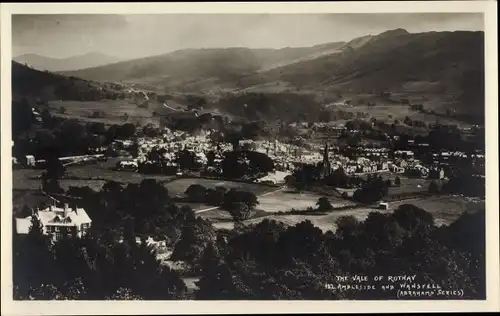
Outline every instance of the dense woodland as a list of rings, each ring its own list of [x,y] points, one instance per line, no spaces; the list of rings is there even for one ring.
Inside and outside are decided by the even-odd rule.
[[[14,269],[15,297],[19,299],[182,299],[191,298],[211,300],[244,299],[395,299],[395,292],[335,292],[325,289],[325,283],[335,284],[335,275],[376,275],[417,274],[416,282],[437,284],[446,290],[464,289],[465,298],[485,298],[484,249],[484,210],[464,214],[450,226],[435,227],[432,215],[412,205],[403,205],[392,214],[371,213],[366,220],[361,222],[350,216],[338,218],[336,231],[324,233],[307,221],[288,227],[278,222],[266,220],[251,226],[237,225],[234,231],[215,231],[209,222],[194,217],[192,211],[184,207],[180,209],[167,202],[168,207],[161,206],[158,198],[152,193],[146,198],[125,188],[122,195],[116,189],[103,189],[104,203],[118,205],[100,209],[110,221],[103,222],[97,217],[91,234],[81,240],[69,239],[50,245],[40,231],[39,224],[33,220],[33,227],[28,237],[14,236]],[[154,229],[175,236],[173,260],[183,260],[188,267],[187,271],[201,273],[196,292],[188,295],[180,274],[160,265],[151,248],[136,244],[134,226],[137,220],[123,220],[124,242],[118,242],[109,224],[114,226],[125,213],[130,218],[155,220]],[[136,204],[135,208],[127,208],[125,204]]]

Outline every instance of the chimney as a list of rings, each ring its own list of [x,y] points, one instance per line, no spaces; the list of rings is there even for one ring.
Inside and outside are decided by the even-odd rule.
[[[67,217],[68,215],[69,210],[69,206],[68,203],[64,203],[64,217]]]
[[[72,210],[76,213],[74,214],[78,215],[77,205],[75,203],[72,207]]]

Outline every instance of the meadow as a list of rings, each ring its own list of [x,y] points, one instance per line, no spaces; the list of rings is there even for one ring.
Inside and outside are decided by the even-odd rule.
[[[365,220],[370,212],[376,212],[389,213],[394,211],[400,206],[404,204],[411,204],[416,206],[422,208],[433,215],[437,226],[444,225],[448,225],[460,217],[461,214],[467,211],[474,211],[484,206],[484,201],[472,201],[466,198],[457,196],[441,196],[441,197],[407,200],[391,203],[388,210],[383,211],[368,207],[361,207],[353,209],[335,211],[326,214],[320,213],[317,215],[310,214],[298,215],[285,215],[273,214],[268,216],[246,220],[245,225],[260,223],[263,219],[275,220],[292,226],[303,221],[308,220],[323,231],[336,231],[335,221],[342,216],[353,216],[360,221]],[[222,221],[213,224],[218,229],[232,229],[234,226],[234,222]]]
[[[129,100],[102,100],[100,101],[53,101],[49,102],[49,108],[51,113],[65,118],[78,120],[84,122],[100,122],[108,125],[129,123],[145,125],[150,122],[158,124],[160,119],[153,117],[153,112],[157,106],[157,102],[152,102],[147,109],[138,107],[136,103]],[[103,115],[99,117],[92,117],[93,112],[99,112]],[[65,111],[61,113],[60,109],[64,107]],[[125,115],[129,116],[125,121]]]
[[[204,186],[206,188],[210,188],[214,189],[217,187],[223,187],[227,189],[234,189],[246,191],[251,192],[257,195],[274,190],[275,188],[265,185],[254,183],[250,183],[230,181],[214,179],[196,178],[181,178],[169,182],[164,185],[168,189],[169,195],[173,196],[180,195],[182,196],[186,190],[190,185],[197,184]]]
[[[442,124],[455,124],[460,127],[471,127],[471,124],[453,118],[440,116],[428,113],[424,113],[411,109],[410,106],[401,104],[391,104],[386,101],[385,103],[377,103],[377,105],[373,107],[369,107],[366,105],[357,105],[351,106],[337,105],[333,107],[336,109],[354,113],[365,112],[369,114],[369,116],[381,121],[392,124],[396,119],[402,123],[407,116],[412,120],[417,120],[422,121],[428,124],[434,124],[437,120]],[[336,123],[346,123],[348,120],[339,121]],[[414,127],[411,129],[419,129]]]

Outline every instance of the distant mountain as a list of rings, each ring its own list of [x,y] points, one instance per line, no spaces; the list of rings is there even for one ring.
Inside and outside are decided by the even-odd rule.
[[[131,60],[104,66],[66,72],[63,74],[99,81],[119,81],[140,84],[144,84],[154,87],[181,87],[188,90],[201,90],[205,88],[211,89],[217,87],[228,89],[235,89],[234,83],[243,75],[253,73],[266,69],[270,69],[291,62],[308,55],[332,50],[345,44],[341,42],[309,47],[274,49],[252,49],[239,47],[222,49],[187,49],[161,55]]]
[[[279,49],[228,48],[224,49],[185,49],[162,55],[125,61],[108,65],[67,72],[62,74],[103,82],[119,82],[135,85],[139,88],[155,90],[159,93],[199,93],[209,95],[221,95],[227,92],[292,93],[305,93],[325,97],[329,94],[349,98],[359,95],[391,92],[396,100],[409,99],[412,103],[423,104],[425,108],[442,112],[448,110],[484,117],[484,33],[467,31],[445,32],[410,33],[402,29],[396,29],[379,34],[360,37],[347,42],[331,43],[308,47],[294,47]]]
[[[35,54],[25,54],[14,58],[13,60],[22,64],[25,64],[39,70],[46,70],[54,72],[57,71],[62,71],[75,70],[105,65],[121,61],[122,59],[97,52],[92,52],[86,54],[59,59],[60,58],[55,58],[47,57]]]
[[[435,32],[411,34],[403,30],[394,30],[377,35],[359,38],[347,43],[335,52],[315,58],[301,61],[267,71],[243,76],[238,80],[243,90],[260,85],[278,82],[285,86],[301,90],[336,91],[348,95],[388,91],[408,95],[421,100],[434,100],[463,112],[474,112],[481,115],[484,113],[484,32]]]

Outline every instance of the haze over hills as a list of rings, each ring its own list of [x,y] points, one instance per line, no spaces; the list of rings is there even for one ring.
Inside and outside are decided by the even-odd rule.
[[[424,104],[426,108],[437,109],[442,113],[447,109],[480,117],[484,116],[484,33],[465,31],[445,32],[409,33],[401,28],[379,34],[360,37],[347,42],[330,43],[308,47],[293,47],[278,49],[223,48],[217,49],[187,49],[157,56],[124,61],[107,65],[73,71],[61,72],[65,75],[101,82],[120,82],[160,93],[181,93],[216,94],[223,92],[304,93],[315,95],[333,94],[348,98],[366,94],[378,94],[386,90],[401,98],[408,98]]]
[[[13,58],[13,60],[22,64],[26,64],[38,70],[59,71],[77,70],[80,69],[105,65],[118,62],[123,60],[117,57],[111,56],[98,52],[92,52],[86,54],[64,58],[57,58],[47,57],[36,54],[24,54]]]
[[[68,72],[64,74],[100,81],[126,82],[163,90],[179,90],[188,92],[229,91],[257,91],[261,90],[290,91],[337,91],[344,94],[357,93],[375,93],[386,90],[426,98],[430,95],[438,96],[439,101],[461,109],[483,112],[484,33],[465,31],[445,32],[409,33],[401,28],[379,34],[360,37],[346,43],[340,42],[300,48],[266,49],[233,48],[219,49],[194,49],[182,50],[163,55],[126,61],[115,64]]]
[[[241,47],[209,49],[184,49],[161,55],[121,62],[110,65],[66,72],[63,74],[99,81],[121,81],[135,83],[170,87],[183,86],[198,82],[204,82],[207,86],[234,82],[243,75],[254,73],[263,69],[270,68],[294,61],[308,55],[339,48],[345,43],[339,42],[308,47],[273,49],[252,49]],[[230,84],[229,88],[234,89]]]

